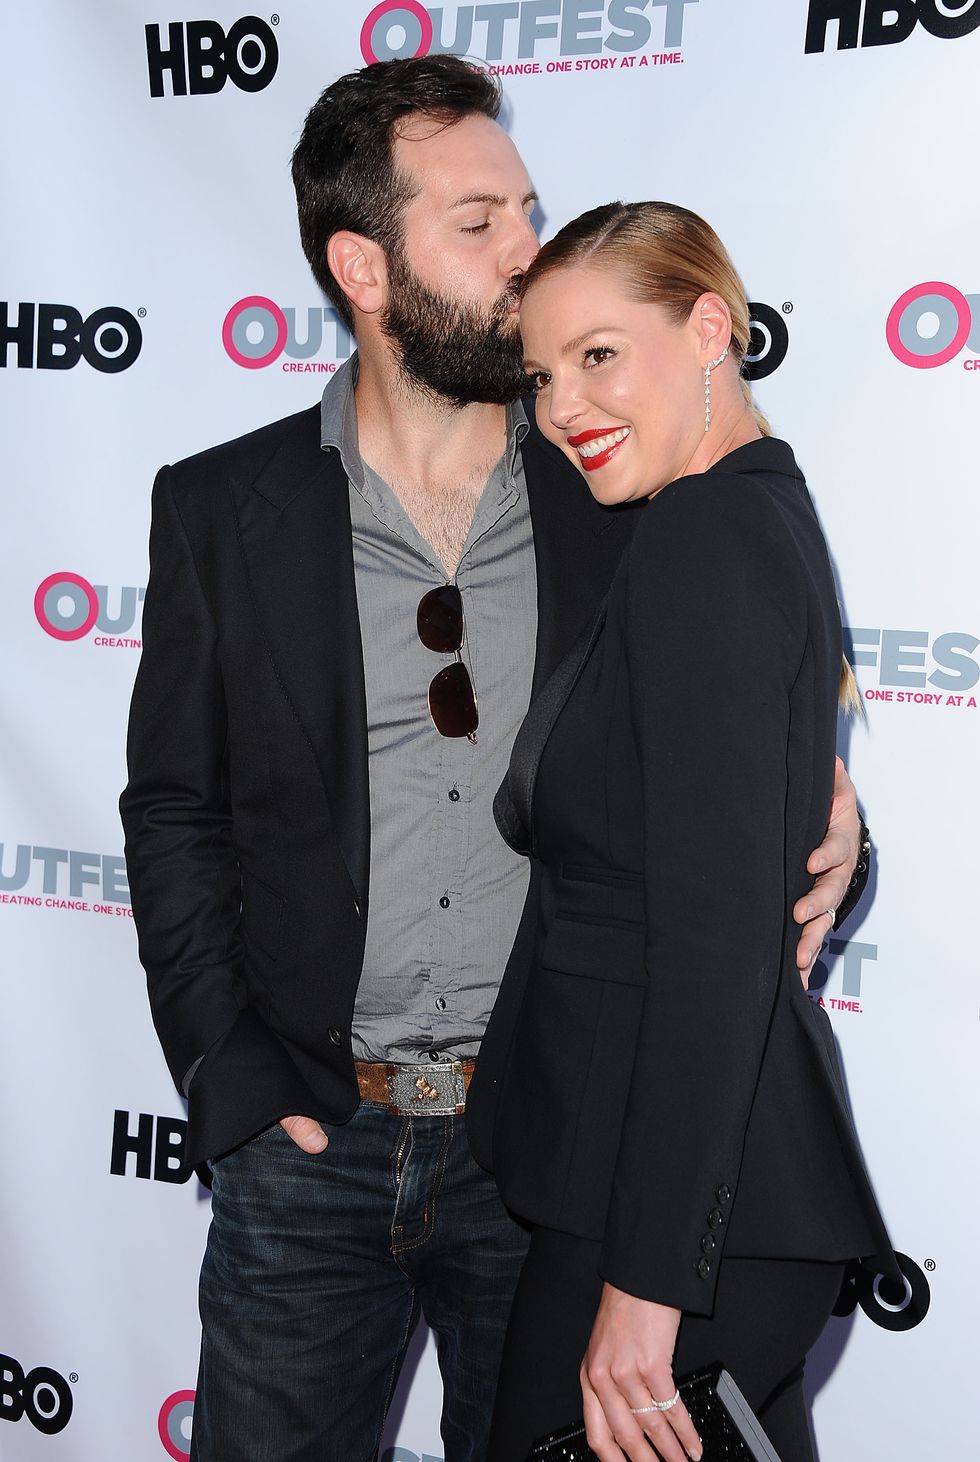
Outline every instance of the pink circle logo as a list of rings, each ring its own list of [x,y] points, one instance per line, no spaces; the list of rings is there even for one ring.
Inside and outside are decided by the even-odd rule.
[[[72,572],[62,571],[50,575],[40,583],[34,597],[34,613],[41,628],[49,635],[61,641],[75,641],[88,634],[96,622],[100,608],[98,598],[93,587],[86,579]],[[71,607],[66,611],[60,607],[66,598]]]
[[[367,15],[360,33],[360,49],[366,65],[381,61],[419,57],[429,53],[433,39],[433,27],[430,15],[417,0],[383,0]],[[403,37],[395,44],[391,45],[391,33],[397,26]]]
[[[287,342],[288,328],[284,313],[276,303],[267,297],[256,295],[243,298],[232,306],[225,317],[222,328],[222,341],[226,352],[235,363],[247,369],[261,369],[273,363],[283,351]],[[257,327],[261,337],[255,342],[248,337],[251,327]]]
[[[966,345],[972,331],[972,316],[969,302],[959,290],[942,281],[932,281],[917,285],[904,292],[890,309],[886,324],[886,339],[892,353],[902,364],[919,369],[935,368],[952,360]],[[918,327],[926,314],[938,318],[939,324],[936,332],[932,337],[923,336]]]
[[[176,1462],[186,1462],[190,1455],[191,1435],[195,1395],[194,1390],[183,1390],[172,1394],[163,1402],[158,1419],[158,1433],[162,1444],[169,1457]]]

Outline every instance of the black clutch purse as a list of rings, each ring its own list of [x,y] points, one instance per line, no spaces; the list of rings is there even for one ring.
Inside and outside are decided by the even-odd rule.
[[[703,1445],[703,1462],[780,1462],[778,1455],[730,1375],[718,1364],[683,1378],[676,1385],[697,1429]],[[597,1462],[595,1455],[587,1444],[583,1422],[579,1421],[534,1443],[526,1462]]]

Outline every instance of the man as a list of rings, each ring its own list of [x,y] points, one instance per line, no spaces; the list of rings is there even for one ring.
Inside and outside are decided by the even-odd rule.
[[[538,247],[529,219],[536,196],[516,150],[498,124],[495,84],[451,56],[380,64],[335,82],[313,107],[293,159],[301,234],[315,276],[355,332],[359,353],[326,390],[322,405],[160,472],[155,486],[142,663],[134,693],[123,816],[134,905],[155,1022],[176,1083],[188,1096],[190,1158],[213,1161],[213,1219],[201,1280],[203,1339],[193,1450],[200,1462],[371,1459],[407,1344],[421,1312],[436,1331],[443,1380],[446,1462],[475,1462],[483,1455],[499,1349],[525,1240],[470,1153],[461,1121],[467,1085],[524,900],[527,872],[494,831],[490,804],[533,687],[541,685],[597,607],[631,529],[630,515],[604,513],[528,422],[517,399],[523,380],[514,287]],[[829,870],[817,884],[799,958],[808,969],[845,890],[858,842],[853,793],[843,778],[835,832],[817,852]]]

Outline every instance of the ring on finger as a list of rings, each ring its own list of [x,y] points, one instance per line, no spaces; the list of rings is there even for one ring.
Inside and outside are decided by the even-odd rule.
[[[829,907],[823,912],[831,917],[831,928],[835,927],[837,910],[833,907]]]
[[[654,1412],[662,1413],[670,1410],[680,1401],[680,1393],[677,1389],[673,1396],[665,1401],[661,1401],[653,1400],[651,1404],[640,1407],[630,1408],[632,1414],[637,1415]]]

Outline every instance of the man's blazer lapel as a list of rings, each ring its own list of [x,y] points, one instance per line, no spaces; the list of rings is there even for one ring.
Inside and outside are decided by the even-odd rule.
[[[236,498],[240,539],[255,610],[279,683],[312,749],[325,786],[335,831],[358,899],[365,906],[368,889],[370,820],[367,757],[367,731],[362,649],[357,605],[347,478],[338,453],[322,451],[319,442],[319,407],[302,416],[296,429],[250,483],[239,483]]]

